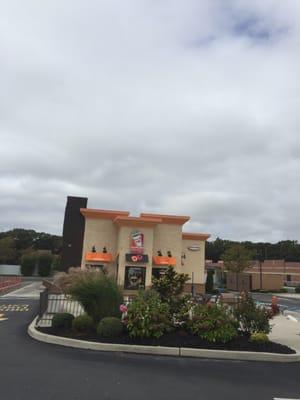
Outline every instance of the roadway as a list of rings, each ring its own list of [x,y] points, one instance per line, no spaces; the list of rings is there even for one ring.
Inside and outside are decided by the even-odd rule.
[[[1,369],[0,378],[0,398],[7,400],[92,400],[106,399],[115,400],[168,399],[177,400],[188,399],[260,400],[278,398],[300,399],[300,388],[299,383],[300,363],[291,364],[227,361],[149,356],[87,351],[68,348],[37,342],[27,335],[27,326],[38,312],[38,299],[28,297],[23,299],[19,292],[7,298],[0,298],[0,313],[4,313],[8,319],[0,322]]]
[[[295,312],[300,312],[300,295],[298,299],[296,298],[282,296],[280,295],[282,294],[278,293],[274,295],[277,297],[278,304],[280,307],[282,311],[287,310]],[[253,298],[258,301],[264,303],[271,303],[273,294],[263,293],[252,293]]]

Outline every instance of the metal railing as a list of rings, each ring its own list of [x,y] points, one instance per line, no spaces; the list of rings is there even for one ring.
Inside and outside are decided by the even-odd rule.
[[[48,307],[48,291],[46,288],[44,291],[40,292],[39,310],[39,320],[41,319],[46,312]]]
[[[40,293],[40,303],[38,323],[40,324],[48,322],[50,323],[52,319],[54,314],[59,313],[69,313],[75,316],[84,314],[84,310],[80,303],[72,298],[68,295],[64,294],[49,294],[47,289]]]

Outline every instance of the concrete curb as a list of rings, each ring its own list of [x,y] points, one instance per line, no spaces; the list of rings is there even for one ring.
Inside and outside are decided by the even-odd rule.
[[[116,344],[92,342],[50,335],[39,332],[36,328],[37,316],[31,323],[28,328],[28,332],[29,336],[36,340],[47,343],[59,345],[68,347],[100,351],[124,352],[145,354],[174,356],[200,358],[225,359],[229,360],[250,361],[288,362],[300,362],[300,353],[292,354],[284,354],[256,352],[234,351],[185,348],[150,346],[134,345]]]
[[[37,316],[28,327],[28,335],[35,339],[43,342],[65,346],[69,347],[85,349],[102,351],[125,352],[146,354],[180,356],[179,348],[170,347],[148,346],[132,345],[118,344],[102,343],[86,341],[75,339],[68,338],[45,334],[39,331],[35,328]]]
[[[246,361],[253,361],[276,362],[300,362],[300,353],[292,354],[280,354],[276,353],[256,352],[237,351],[219,350],[198,349],[186,348],[181,348],[181,356],[190,357],[196,357],[233,360]]]

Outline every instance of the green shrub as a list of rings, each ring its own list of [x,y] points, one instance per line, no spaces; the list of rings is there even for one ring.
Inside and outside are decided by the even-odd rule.
[[[282,293],[286,293],[289,291],[285,288],[280,288],[279,292]]]
[[[60,271],[61,269],[61,256],[59,255],[54,255],[53,258],[51,268],[52,271]]]
[[[179,327],[185,329],[187,326],[188,321],[190,320],[190,310],[194,303],[194,301],[191,295],[187,295],[183,296],[176,312],[172,314],[173,320],[173,324],[175,327]]]
[[[269,341],[269,339],[266,333],[262,332],[253,332],[250,337],[250,341],[256,343],[265,343]]]
[[[140,291],[128,307],[128,320],[127,327],[130,336],[134,337],[147,338],[151,337],[158,338],[162,336],[167,329],[171,327],[170,309],[168,304],[162,302],[158,293],[153,290],[148,290],[144,291]]]
[[[233,339],[238,333],[237,329],[238,325],[236,321],[231,312],[223,307],[215,305],[198,305],[193,308],[193,314],[192,318],[188,323],[189,328],[192,333],[207,341],[212,342],[218,342],[225,343]]]
[[[45,277],[50,275],[51,271],[52,262],[53,260],[53,256],[50,254],[41,254],[38,258],[38,273],[41,277]]]
[[[74,319],[72,322],[72,328],[75,332],[82,333],[90,332],[93,330],[94,324],[93,320],[89,315],[83,314],[85,315],[80,315],[75,318]]]
[[[123,331],[123,325],[119,318],[113,317],[104,317],[99,323],[97,327],[97,335],[101,337],[111,338],[121,336],[121,335]]]
[[[73,320],[74,320],[74,316],[72,314],[66,313],[58,313],[54,315],[52,321],[52,326],[53,328],[64,329],[71,329]]]
[[[121,316],[119,309],[119,307],[123,300],[122,292],[113,279],[103,274],[97,273],[88,274],[78,274],[74,284],[69,288],[69,292],[75,299],[81,303],[86,313],[91,316],[96,324],[103,318],[112,316],[117,317]]]
[[[56,271],[53,277],[53,281],[54,285],[59,287],[64,293],[70,293],[70,290],[77,282],[82,280],[85,276],[90,275],[94,277],[98,277],[99,276],[99,272],[94,269],[90,268],[83,269],[80,267],[69,267],[68,272]]]
[[[207,273],[206,281],[205,285],[205,289],[206,293],[211,293],[213,291],[214,287],[214,283],[213,279],[214,271],[212,270],[208,270]]]
[[[33,273],[35,268],[36,262],[36,256],[34,255],[25,255],[22,257],[21,264],[21,272],[23,276],[32,276]]]
[[[295,289],[295,293],[300,293],[300,286],[297,286]]]
[[[238,304],[235,309],[234,312],[235,317],[239,323],[239,328],[244,332],[250,334],[256,332],[263,332],[267,334],[270,333],[271,329],[270,323],[269,321],[272,315],[266,308],[257,305],[254,301],[249,295],[245,295],[243,299]]]
[[[181,305],[182,300],[182,296],[184,289],[185,284],[189,279],[189,275],[181,273],[177,273],[174,269],[175,268],[171,266],[167,268],[167,269],[164,275],[158,279],[154,278],[153,281],[153,288],[159,295],[163,303],[167,303],[169,306],[171,314],[175,313]]]

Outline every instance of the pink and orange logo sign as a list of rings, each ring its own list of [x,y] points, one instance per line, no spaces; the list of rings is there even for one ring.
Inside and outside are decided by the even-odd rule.
[[[144,252],[144,236],[141,232],[137,231],[135,231],[131,233],[130,244],[130,250],[132,253],[141,254]]]

